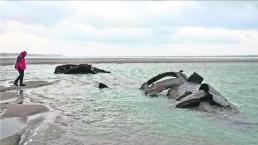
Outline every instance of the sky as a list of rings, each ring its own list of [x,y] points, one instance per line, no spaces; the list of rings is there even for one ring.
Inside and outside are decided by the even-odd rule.
[[[235,55],[258,55],[258,1],[160,1],[60,1],[0,1],[0,49],[1,53],[15,53],[25,50],[30,54],[60,54],[66,56],[190,56]]]

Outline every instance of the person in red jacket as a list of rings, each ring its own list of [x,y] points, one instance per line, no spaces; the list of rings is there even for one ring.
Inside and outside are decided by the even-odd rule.
[[[24,86],[27,85],[23,83],[24,72],[26,68],[26,64],[25,57],[27,54],[27,52],[26,51],[22,51],[18,56],[16,61],[15,68],[17,71],[18,69],[19,75],[15,81],[14,84],[16,86],[18,86],[18,82],[20,79],[20,86]]]

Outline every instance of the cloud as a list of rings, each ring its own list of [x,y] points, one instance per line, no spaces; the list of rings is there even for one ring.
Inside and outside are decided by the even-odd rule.
[[[257,44],[258,36],[258,14],[257,3],[253,2],[213,2],[193,1],[189,2],[169,1],[107,1],[76,1],[54,2],[50,1],[42,2],[11,2],[0,2],[0,47],[2,52],[14,52],[27,47],[31,53],[62,53],[66,55],[107,56],[131,55],[135,56],[172,55],[183,55],[244,54],[258,54]]]
[[[132,2],[109,2],[94,2],[90,2],[73,3],[73,5],[78,12],[78,21],[89,24],[100,29],[104,27],[119,26],[127,26],[142,27],[149,26],[162,27],[166,26],[175,27],[187,26],[206,27],[228,28],[233,29],[254,28],[258,28],[257,24],[258,20],[254,18],[258,17],[258,10],[257,8],[258,2],[247,2],[247,3],[236,1],[238,2],[232,2],[222,1],[218,2],[190,1],[185,2],[183,1],[164,1],[158,2],[154,1]]]
[[[257,26],[258,20],[254,18],[258,17],[258,11],[257,6],[258,2],[252,1],[248,2],[234,1],[235,2],[229,1],[223,1],[225,2],[218,1],[213,2],[211,1],[207,2],[203,1],[205,2],[201,2],[187,10],[185,10],[182,16],[186,18],[181,20],[185,20],[185,23],[187,23],[193,26],[214,27],[227,28],[231,29],[235,29],[258,28],[258,24]]]
[[[16,32],[8,32],[0,35],[1,52],[19,52],[23,50],[26,50],[30,52],[31,53],[57,53],[57,51],[52,49],[50,44],[52,43],[46,38],[40,37],[34,35]]]
[[[11,21],[16,21],[27,24],[36,24],[51,25],[55,24],[64,19],[73,16],[73,11],[69,5],[63,5],[60,3],[52,1],[47,2],[37,1],[13,1],[9,2],[5,2],[1,4],[0,13],[1,13],[0,18],[0,22]]]
[[[135,45],[142,44],[146,43],[146,40],[150,43],[154,45],[166,42],[167,41],[167,35],[165,34],[160,35],[165,31],[169,33],[174,33],[168,28],[165,30],[165,28],[161,29],[156,29],[152,27],[133,27],[127,26],[129,27],[106,27],[101,29],[97,29],[97,28],[83,23],[69,22],[64,22],[57,27],[51,31],[56,38],[60,38],[69,41],[69,40],[76,41],[92,42],[105,43],[114,43],[131,45]]]
[[[49,29],[43,29],[37,33],[51,32],[46,35],[36,35],[32,33],[25,33],[17,31],[15,32],[8,32],[0,34],[0,38],[1,50],[16,52],[15,50],[27,48],[32,53],[55,53],[73,56],[131,56],[150,56],[159,55],[163,56],[174,55],[229,55],[258,54],[257,45],[258,47],[258,31],[254,30],[232,30],[215,28],[211,29],[204,27],[182,27],[177,30],[179,31],[172,32],[168,32],[167,36],[162,36],[166,38],[158,38],[162,39],[163,43],[159,43],[154,37],[156,33],[150,29],[136,30],[130,28],[126,31],[124,29],[120,30],[115,30],[109,29],[100,31],[92,27],[78,24],[73,28],[77,28],[78,35],[82,35],[81,37],[76,35],[74,29],[68,29],[72,32],[66,31],[64,35],[63,30],[69,28],[70,24],[66,23],[61,26]],[[153,40],[144,41],[145,39],[149,39],[153,36]],[[120,35],[122,42],[117,42]],[[228,39],[235,41],[226,42],[224,41]],[[135,34],[138,30],[139,35]],[[123,35],[127,33],[127,37]],[[133,32],[126,32],[131,30]],[[77,36],[78,38],[72,38]],[[155,37],[161,36],[159,35]]]

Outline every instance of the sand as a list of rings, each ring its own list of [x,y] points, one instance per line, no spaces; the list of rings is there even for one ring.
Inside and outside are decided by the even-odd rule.
[[[8,91],[10,90],[21,89],[30,88],[34,88],[44,86],[50,85],[54,83],[55,82],[57,81],[52,82],[44,81],[26,81],[25,84],[26,82],[26,86],[19,87],[18,85],[18,87],[13,85],[8,87],[0,87],[0,92]],[[6,96],[3,97],[6,98],[8,97],[8,93],[6,93]]]
[[[35,104],[31,105],[27,104],[28,105],[20,104],[11,104],[10,102],[8,103],[7,103],[6,107],[5,107],[1,109],[6,109],[2,115],[1,116],[2,118],[15,117],[22,117],[31,115],[37,113],[48,111],[47,107],[40,105]],[[52,82],[44,81],[30,81],[26,82],[27,85],[23,87],[12,86],[8,87],[4,87],[0,88],[0,99],[3,100],[7,100],[13,98],[17,96],[17,93],[13,92],[8,92],[8,90],[22,89],[27,88],[33,88],[37,87],[46,86],[52,84],[57,81]],[[2,103],[1,106],[4,106]]]
[[[46,106],[39,104],[35,104],[29,101],[26,102],[30,104],[15,104],[20,102],[14,101],[13,102],[13,98],[18,98],[18,92],[9,90],[20,90],[39,87],[44,86],[50,85],[58,81],[54,81],[51,82],[47,81],[26,81],[26,86],[22,87],[18,87],[11,84],[10,85],[12,86],[1,86],[0,89],[0,115],[1,113],[0,120],[1,131],[0,134],[0,144],[3,145],[9,145],[18,144],[20,137],[19,132],[26,126],[27,120],[27,116],[29,116],[42,113],[49,111],[49,110]],[[20,122],[20,119],[25,119],[25,122]],[[19,103],[23,103],[23,101]]]
[[[7,100],[13,98],[14,98],[18,95],[17,94],[16,92],[0,92],[0,101],[3,100]]]
[[[23,128],[26,126],[27,120],[27,116],[31,116],[32,115],[46,112],[49,110],[46,106],[39,104],[15,104],[19,102],[13,102],[13,98],[17,97],[17,92],[0,92],[0,99],[5,101],[1,101],[0,108],[0,115],[1,113],[0,120],[0,130],[1,128],[0,137],[0,144],[3,145],[11,145],[18,144],[21,137],[19,134],[21,130],[24,132]],[[28,86],[29,88],[36,87],[49,84],[51,82],[41,81],[39,82],[31,81]],[[25,122],[20,122],[20,119],[25,119]],[[11,88],[9,87],[5,87],[9,89]]]
[[[1,115],[2,118],[19,117],[23,117],[32,115],[38,113],[40,113],[48,111],[48,108],[42,105],[31,105],[15,104],[9,104],[7,107],[6,111]]]
[[[190,58],[192,57],[182,58],[168,58],[164,57],[164,58],[147,57],[145,58],[26,58],[27,63],[30,64],[71,64],[92,63],[141,63],[195,63],[212,62],[216,63],[223,62],[258,62],[258,58],[245,58],[229,57],[231,58],[224,57],[216,58],[198,57]],[[0,65],[14,65],[16,60],[16,58],[0,58]]]
[[[0,144],[3,145],[17,145],[19,143],[20,137],[18,134],[13,134],[15,135],[12,135],[3,139],[0,140]]]

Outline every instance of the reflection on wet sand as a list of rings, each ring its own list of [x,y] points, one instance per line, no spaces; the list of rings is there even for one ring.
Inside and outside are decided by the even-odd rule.
[[[23,104],[24,98],[23,94],[24,95],[23,91],[24,93],[24,90],[22,89],[18,89],[17,92],[18,92],[17,95],[17,102],[16,100],[17,104]]]

